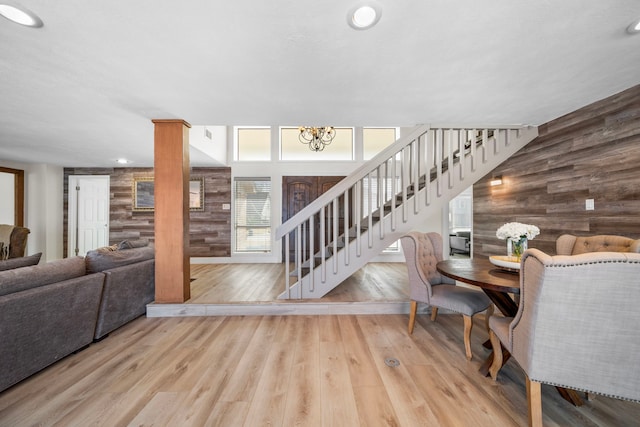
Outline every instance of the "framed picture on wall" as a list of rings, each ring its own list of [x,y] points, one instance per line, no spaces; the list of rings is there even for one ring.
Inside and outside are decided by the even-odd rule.
[[[189,183],[189,207],[190,211],[204,211],[204,177],[191,177]]]
[[[153,177],[134,177],[133,182],[133,211],[154,211],[154,181]]]
[[[153,177],[134,177],[133,188],[133,211],[154,211],[154,181]],[[189,211],[204,211],[204,177],[192,177],[189,182]]]

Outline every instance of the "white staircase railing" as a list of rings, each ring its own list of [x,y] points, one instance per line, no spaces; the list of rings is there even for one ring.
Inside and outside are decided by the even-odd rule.
[[[508,126],[477,127],[431,126],[424,125],[416,128],[409,134],[401,138],[319,197],[275,230],[277,239],[284,239],[285,290],[278,298],[320,298],[335,287],[404,234],[425,222],[431,213],[438,213],[444,204],[485,175],[537,136],[537,128]]]

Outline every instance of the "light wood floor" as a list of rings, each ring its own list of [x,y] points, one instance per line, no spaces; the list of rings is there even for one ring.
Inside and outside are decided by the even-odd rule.
[[[440,314],[435,324],[420,314],[413,336],[406,334],[407,315],[219,316],[209,317],[140,318],[111,333],[106,339],[64,359],[0,394],[0,426],[223,426],[521,426],[526,424],[526,399],[523,373],[514,361],[507,362],[496,383],[480,375],[477,368],[489,353],[481,344],[487,339],[481,315],[476,317],[472,338],[473,362],[464,358],[461,316]],[[220,303],[273,301],[280,292],[282,267],[277,264],[245,265],[193,265],[192,302]],[[543,386],[543,409],[545,426],[635,426],[640,418],[640,405],[599,396],[579,409],[562,400],[552,387]],[[326,297],[335,302],[408,300],[405,264],[369,264]],[[399,367],[385,366],[386,357],[399,360]]]
[[[472,339],[473,361],[466,361],[462,341],[462,320],[457,315],[440,315],[435,323],[420,315],[413,336],[407,335],[407,315],[326,316],[256,316],[161,318],[139,318],[117,330],[105,339],[76,354],[65,358],[50,367],[0,394],[0,426],[296,426],[526,426],[526,401],[523,374],[512,360],[501,371],[497,384],[480,375],[477,368],[488,352],[480,345],[486,338],[481,316],[476,320]],[[543,385],[543,413],[545,426],[634,426],[640,419],[640,405],[599,396],[578,409],[563,401],[552,387]],[[385,366],[385,359],[391,357],[400,361],[397,367]]]
[[[191,299],[186,303],[199,304],[217,304],[247,302],[261,302],[276,301],[279,294],[285,290],[284,271],[284,264],[193,264],[191,268]],[[405,263],[369,263],[325,296],[321,301],[328,302],[391,301],[408,301],[408,278]]]

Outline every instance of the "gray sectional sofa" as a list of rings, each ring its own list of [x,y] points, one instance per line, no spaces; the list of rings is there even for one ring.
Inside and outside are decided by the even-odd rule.
[[[89,251],[85,257],[87,273],[101,272],[105,275],[103,292],[94,337],[96,339],[102,339],[110,332],[138,317],[146,313],[146,305],[154,301],[155,293],[155,268],[154,249],[148,246],[135,248],[121,248],[117,250],[101,250]]]
[[[64,357],[89,345],[94,341],[105,338],[110,332],[145,313],[147,304],[153,301],[155,289],[154,271],[155,264],[153,246],[125,248],[121,244],[119,248],[111,247],[88,252],[86,257],[73,257],[41,264],[21,267],[0,271],[0,392]]]

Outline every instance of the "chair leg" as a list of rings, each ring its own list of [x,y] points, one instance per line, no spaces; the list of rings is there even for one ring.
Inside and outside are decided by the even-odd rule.
[[[412,300],[410,303],[410,309],[409,318],[408,331],[409,335],[411,335],[413,331],[415,323],[415,321],[417,310],[417,301]]]
[[[435,321],[437,316],[438,311],[438,307],[432,306],[431,309],[431,321]]]
[[[473,324],[472,317],[470,316],[463,315],[464,323],[464,343],[466,356],[467,360],[472,360],[472,354],[471,350],[470,341],[471,332]]]
[[[542,427],[542,413],[541,390],[541,382],[532,381],[527,375],[526,378],[527,397],[528,405],[528,409],[529,427]]]
[[[489,319],[494,313],[494,305],[492,304],[490,304],[485,313],[485,326],[488,333],[490,332],[489,323]]]
[[[491,329],[489,332],[490,340],[492,345],[493,353],[493,359],[492,364],[489,370],[491,376],[494,381],[498,380],[497,379],[497,375],[503,364],[503,356],[501,343],[499,339]]]

